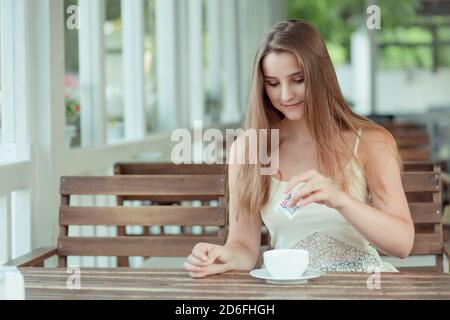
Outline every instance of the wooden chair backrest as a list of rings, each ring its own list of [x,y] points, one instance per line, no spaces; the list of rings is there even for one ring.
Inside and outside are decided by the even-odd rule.
[[[405,148],[410,148],[415,147],[426,146],[430,144],[430,138],[428,132],[423,130],[414,130],[416,131],[407,132],[403,132],[395,134],[393,134],[398,146],[400,149]]]
[[[227,175],[226,164],[182,164],[178,165],[171,163],[150,163],[129,162],[125,163],[115,163],[114,170],[115,174],[122,175],[129,175],[140,174],[142,175],[153,174],[223,174]],[[270,243],[270,237],[267,228],[263,225],[261,237],[261,244],[266,245]],[[146,198],[133,196],[134,197],[119,197],[117,202],[122,202],[126,200],[133,199],[147,200]],[[120,258],[120,264],[124,266],[128,263]],[[119,233],[124,234],[125,232],[123,227],[119,227]]]
[[[413,161],[430,160],[431,156],[430,138],[426,127],[423,125],[411,122],[400,123],[393,121],[379,124],[391,132],[397,143],[400,155],[403,161]]]
[[[225,199],[226,180],[224,174],[194,175],[173,174],[175,175],[142,175],[62,177],[60,187],[61,201],[59,221],[60,230],[57,251],[60,266],[66,266],[68,256],[185,256],[189,254],[196,243],[201,242],[208,242],[220,244],[226,243],[227,205]],[[106,225],[118,226],[129,225],[139,225],[144,226],[153,225],[214,226],[219,228],[217,234],[205,235],[155,235],[151,237],[141,236],[93,237],[77,237],[69,236],[68,228],[75,225],[87,225],[91,226]],[[180,204],[176,206],[162,206],[158,205],[134,207],[116,206],[93,207],[81,206],[70,206],[70,197],[74,195],[94,195],[127,196],[135,195],[154,199],[176,201]],[[190,200],[218,200],[218,206],[203,206],[195,207],[182,205],[185,199]]]
[[[400,155],[403,161],[416,160],[430,160],[431,154],[431,149],[430,138],[428,132],[424,129],[412,129],[408,130],[399,130],[391,132],[397,143]]]
[[[173,174],[194,175],[224,175],[226,180],[227,178],[226,166],[223,164],[176,164],[168,162],[122,162],[114,164],[114,175],[169,175]],[[130,196],[118,196],[117,201],[118,205],[124,205],[125,201],[136,200],[142,201],[156,205],[177,205],[180,203],[172,198],[166,197],[164,200],[159,197],[153,197],[146,196],[132,195]],[[120,257],[118,260],[118,266],[129,266],[129,261],[128,257]],[[125,226],[118,226],[118,234],[123,236],[127,235]],[[142,235],[150,236],[151,234],[149,228],[144,228]],[[180,226],[180,233],[190,233],[184,226]],[[163,235],[166,232],[164,226],[160,226],[158,232]],[[208,200],[201,199],[203,205],[208,205]],[[205,233],[204,227],[200,232]]]
[[[404,161],[403,164],[403,170],[406,171],[431,171],[438,170],[439,166],[436,167],[436,164],[432,161]]]
[[[443,265],[442,218],[442,199],[441,184],[440,167],[435,165],[432,171],[406,171],[402,173],[402,181],[415,228],[415,234],[414,245],[410,256],[419,255],[436,255],[436,264],[432,267],[424,267],[412,268],[406,267],[403,269],[430,270],[435,270],[442,271]]]
[[[225,180],[227,177],[225,164],[177,164],[166,162],[124,162],[114,164],[114,175],[171,175],[175,174],[190,175],[224,175]],[[163,198],[156,196],[129,195],[118,197],[118,202],[121,203],[126,200],[149,200],[160,203],[167,202],[171,204],[177,201],[169,196]]]

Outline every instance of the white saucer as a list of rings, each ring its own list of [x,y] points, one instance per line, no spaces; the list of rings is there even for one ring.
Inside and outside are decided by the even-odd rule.
[[[290,278],[278,278],[271,276],[267,269],[263,268],[264,269],[255,269],[250,271],[250,275],[256,278],[263,279],[268,283],[275,284],[299,284],[306,283],[310,279],[319,277],[325,273],[318,270],[311,269],[307,269],[304,274],[300,277]]]

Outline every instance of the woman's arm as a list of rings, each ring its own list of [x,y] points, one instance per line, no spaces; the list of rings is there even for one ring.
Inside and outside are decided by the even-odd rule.
[[[229,232],[226,243],[224,246],[206,243],[199,243],[195,245],[184,266],[188,271],[191,277],[199,278],[214,274],[217,274],[233,270],[250,270],[256,265],[259,255],[262,223],[260,215],[252,222],[250,218],[244,214],[240,214],[237,221],[237,192],[235,187],[238,182],[238,164],[230,164],[228,168],[229,192]],[[231,159],[234,159],[236,146],[234,142],[230,151]]]
[[[384,253],[401,258],[407,257],[411,251],[414,240],[414,227],[402,183],[400,170],[395,156],[396,146],[394,138],[389,134],[366,131],[362,141],[365,145],[364,151],[359,155],[366,168],[371,165],[373,170],[366,170],[368,185],[372,200],[373,207],[347,195],[342,206],[338,209],[341,213],[366,239]]]
[[[324,177],[312,170],[295,177],[291,180],[287,191],[302,181],[307,182],[291,200],[290,206],[300,200],[299,205],[306,205],[313,202],[319,202],[338,210],[353,227],[373,245],[386,254],[402,258],[407,257],[411,251],[414,239],[414,227],[401,180],[400,170],[397,163],[395,155],[396,145],[392,137],[379,133],[365,132],[364,142],[365,144],[364,153],[360,155],[362,162],[372,166],[371,170],[366,170],[369,190],[372,196],[373,207],[340,190],[332,180]]]
[[[235,187],[238,183],[238,172],[240,164],[229,164],[228,170],[229,184],[229,233],[225,247],[231,250],[233,259],[232,268],[242,270],[249,270],[253,268],[257,262],[259,255],[260,247],[262,222],[259,214],[253,221],[244,213],[239,214],[239,218],[237,221],[236,219],[238,211],[237,207],[238,201],[238,195]],[[235,159],[237,139],[232,145],[230,149],[230,159]]]

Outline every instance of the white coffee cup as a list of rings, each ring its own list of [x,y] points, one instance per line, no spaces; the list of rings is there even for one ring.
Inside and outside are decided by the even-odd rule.
[[[306,270],[309,263],[309,251],[301,249],[275,249],[266,251],[263,255],[264,263],[265,267],[272,277],[283,279],[298,278],[302,276]]]

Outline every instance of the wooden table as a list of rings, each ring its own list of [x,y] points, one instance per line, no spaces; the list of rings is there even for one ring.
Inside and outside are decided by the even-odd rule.
[[[63,268],[18,268],[25,275],[26,299],[187,299],[318,299],[450,299],[450,274],[418,272],[386,273],[380,273],[380,289],[368,289],[367,281],[371,274],[361,273],[328,273],[305,284],[289,285],[275,285],[266,283],[262,280],[254,278],[244,271],[232,272],[200,279],[193,279],[189,277],[186,271],[178,269],[164,269],[96,268],[82,268],[80,274],[80,289],[68,289],[67,284],[70,274]]]

